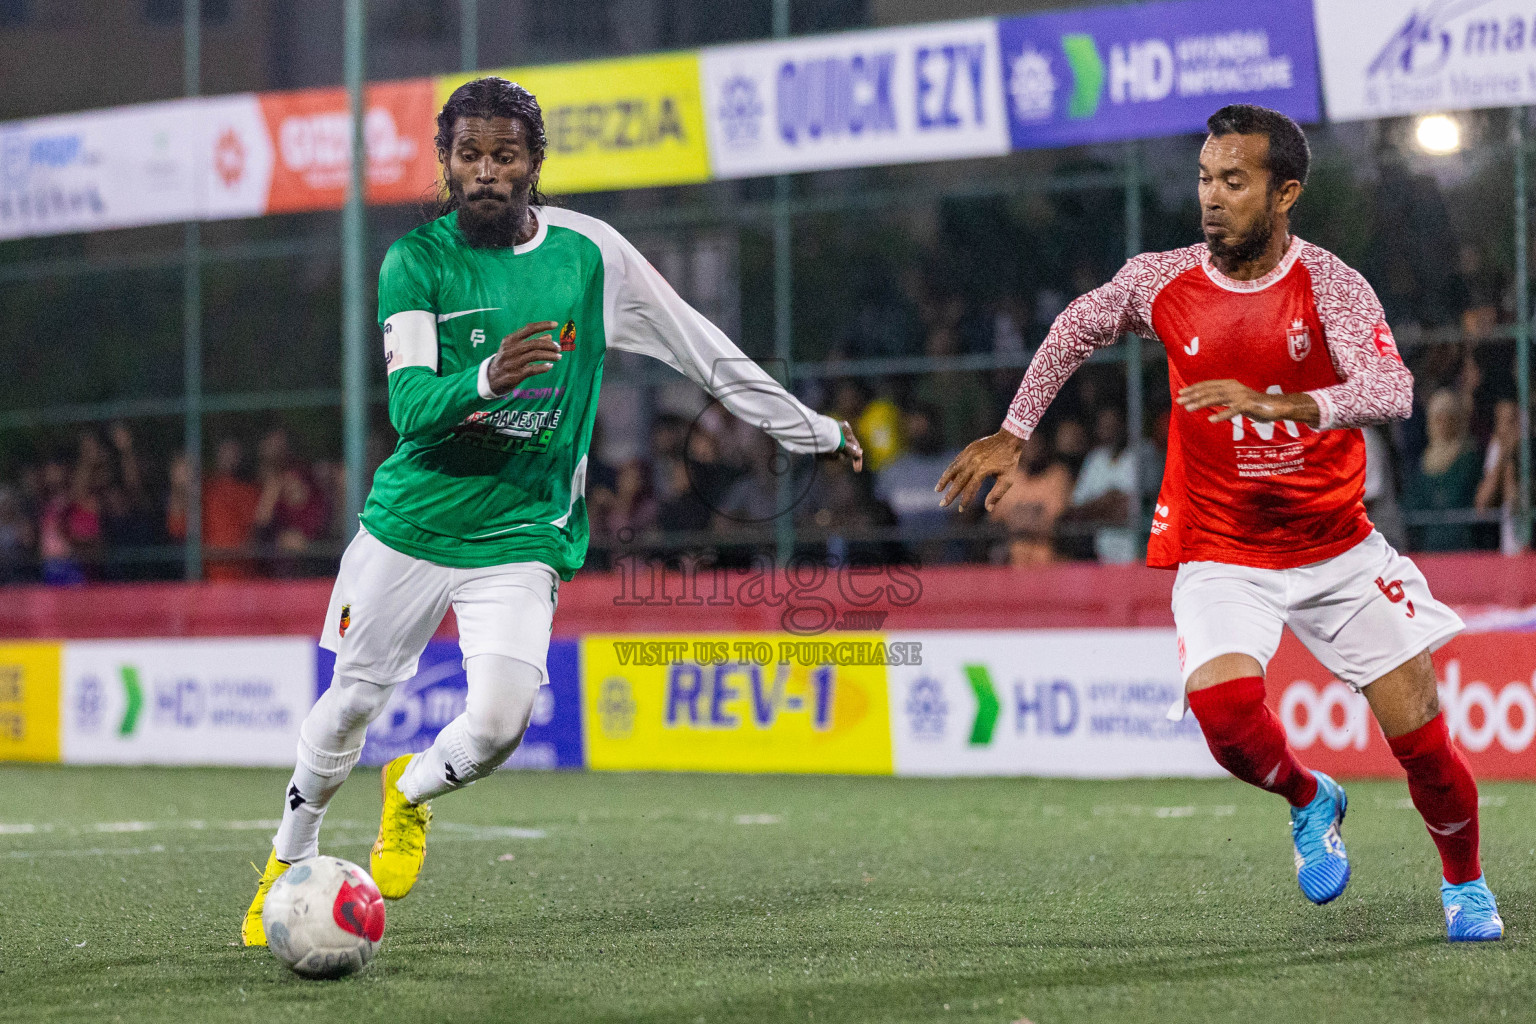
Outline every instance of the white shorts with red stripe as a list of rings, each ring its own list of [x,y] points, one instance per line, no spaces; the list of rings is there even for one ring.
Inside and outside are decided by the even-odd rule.
[[[1287,626],[1327,670],[1357,691],[1425,650],[1436,650],[1465,627],[1458,614],[1432,596],[1419,568],[1396,550],[1375,530],[1354,547],[1328,560],[1293,569],[1272,570],[1212,562],[1188,562],[1179,568],[1172,597],[1184,681],[1199,667],[1221,654],[1248,654],[1265,667],[1278,648],[1282,627]]]

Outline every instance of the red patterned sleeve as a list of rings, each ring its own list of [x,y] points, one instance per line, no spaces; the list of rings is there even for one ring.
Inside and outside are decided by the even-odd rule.
[[[1400,357],[1381,304],[1367,281],[1335,256],[1313,245],[1305,245],[1301,257],[1312,277],[1314,299],[1333,364],[1343,383],[1307,392],[1318,404],[1321,414],[1319,429],[1350,429],[1408,417],[1412,412],[1413,378]]]
[[[1113,345],[1123,333],[1132,332],[1148,337],[1154,336],[1150,325],[1152,300],[1162,284],[1199,260],[1190,249],[1144,254],[1131,259],[1110,282],[1076,299],[1060,314],[1032,359],[1003,424],[1003,429],[1027,440],[1066,380],[1086,361],[1095,349]]]

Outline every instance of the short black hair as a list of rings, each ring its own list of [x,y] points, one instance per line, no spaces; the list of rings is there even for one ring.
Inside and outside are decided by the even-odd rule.
[[[1265,135],[1269,143],[1266,164],[1271,176],[1269,189],[1274,190],[1286,181],[1295,180],[1306,185],[1312,155],[1305,135],[1296,122],[1281,112],[1251,104],[1232,104],[1219,109],[1206,121],[1210,136],[1216,137],[1234,134],[1243,135]]]
[[[460,118],[506,118],[520,120],[526,129],[530,154],[536,159],[543,158],[547,145],[547,135],[540,105],[534,95],[520,85],[499,77],[489,76],[467,82],[455,89],[442,108],[436,119],[435,145],[439,152],[448,152],[452,149],[454,128]],[[535,188],[530,201],[535,205],[546,205],[547,199]]]

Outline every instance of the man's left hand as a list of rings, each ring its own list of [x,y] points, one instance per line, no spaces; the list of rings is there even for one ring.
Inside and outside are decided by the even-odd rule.
[[[1320,411],[1314,399],[1305,393],[1273,394],[1258,392],[1235,380],[1224,379],[1199,382],[1183,388],[1178,395],[1178,402],[1188,413],[1213,407],[1221,409],[1209,417],[1209,423],[1227,422],[1240,414],[1257,422],[1271,422],[1282,420],[1302,422],[1315,427],[1320,423]]]

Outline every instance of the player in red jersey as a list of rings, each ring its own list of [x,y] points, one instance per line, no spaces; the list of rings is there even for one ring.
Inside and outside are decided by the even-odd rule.
[[[1408,779],[1409,790],[1443,858],[1442,899],[1451,941],[1501,939],[1504,928],[1480,867],[1477,786],[1439,711],[1431,652],[1464,627],[1454,612],[1431,596],[1421,572],[1372,528],[1363,503],[1365,451],[1360,427],[1410,415],[1413,385],[1370,284],[1334,255],[1289,234],[1289,214],[1305,185],[1311,155],[1301,129],[1282,113],[1236,104],[1213,114],[1198,166],[1204,245],[1135,257],[1107,284],[1074,301],[1059,317],[1032,361],[999,433],[970,444],[940,477],[941,504],[970,504],[988,480],[1001,477],[985,498],[989,510],[999,501],[1022,446],[1064,382],[1092,353],[1131,331],[1163,342],[1173,398],[1166,468],[1151,528],[1148,565],[1178,569],[1172,600],[1187,698],[1217,761],[1238,778],[1284,796],[1290,802],[1299,885],[1310,900],[1323,904],[1343,893],[1350,867],[1339,831],[1348,800],[1336,781],[1299,763],[1264,698],[1263,674],[1286,624],[1332,673],[1364,693]]]

